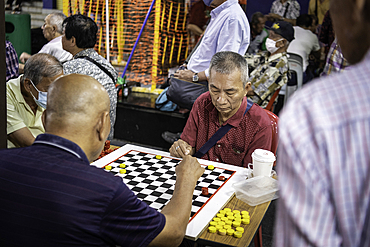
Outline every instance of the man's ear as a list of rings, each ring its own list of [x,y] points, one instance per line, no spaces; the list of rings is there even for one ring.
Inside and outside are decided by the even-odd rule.
[[[284,39],[279,41],[278,41],[276,45],[277,45],[277,47],[281,48],[285,46],[286,43],[284,42],[288,42]]]
[[[110,112],[106,111],[102,113],[99,119],[97,127],[97,130],[99,141],[105,141],[107,138],[109,134],[110,130],[110,118],[109,113]]]
[[[71,42],[71,44],[72,46],[76,46],[76,39],[73,35],[70,40]]]
[[[26,91],[29,92],[31,91],[31,86],[32,88],[31,81],[27,78],[25,78],[23,82],[23,85]]]
[[[246,94],[247,96],[251,96],[254,95],[253,88],[252,90],[251,82],[247,82],[245,86],[245,89],[247,93]]]
[[[56,25],[52,25],[52,31],[54,34],[57,30],[57,26]]]
[[[245,86],[245,89],[248,91],[251,87],[251,82],[248,81]]]

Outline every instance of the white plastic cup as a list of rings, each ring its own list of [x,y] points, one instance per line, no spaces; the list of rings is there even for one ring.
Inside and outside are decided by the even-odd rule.
[[[271,152],[267,150],[260,149],[256,149],[252,154],[253,168],[253,175],[254,177],[261,176],[266,176],[271,177],[273,164],[276,159],[274,154]]]

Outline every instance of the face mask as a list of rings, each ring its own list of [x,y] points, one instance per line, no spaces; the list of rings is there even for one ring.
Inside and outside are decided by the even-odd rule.
[[[203,2],[204,2],[206,6],[210,6],[213,0],[203,0]]]
[[[47,99],[47,92],[44,92],[40,91],[37,89],[31,79],[30,81],[31,83],[38,92],[38,99],[35,98],[31,91],[30,92],[33,98],[37,105],[45,109],[46,109]]]
[[[280,48],[278,47],[276,47],[276,42],[283,40],[284,39],[280,39],[276,41],[275,41],[269,38],[267,38],[266,41],[265,46],[266,44],[266,48],[271,54],[275,52]]]

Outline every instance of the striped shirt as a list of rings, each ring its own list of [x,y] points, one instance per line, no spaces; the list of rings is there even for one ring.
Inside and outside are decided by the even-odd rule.
[[[138,199],[134,193],[123,183],[122,179],[93,166],[91,166],[83,150],[76,144],[59,136],[48,134],[40,134],[32,145],[26,148],[0,149],[0,246],[130,246],[135,247],[148,245],[162,230],[165,224],[165,216]]]
[[[370,246],[370,240],[370,96],[370,50],[362,62],[354,66],[349,70],[342,73],[329,76],[311,83],[293,96],[284,111],[279,122],[279,129],[280,142],[277,171],[279,175],[280,191],[275,231],[276,246],[331,246]]]

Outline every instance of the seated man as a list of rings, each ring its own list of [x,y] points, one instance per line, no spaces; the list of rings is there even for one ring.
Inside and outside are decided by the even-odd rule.
[[[191,56],[187,65],[187,69],[183,70],[179,70],[173,75],[176,77],[183,80],[195,82],[204,82],[208,81],[209,74],[209,70],[208,70],[212,56],[219,51],[233,51],[238,53],[244,55],[249,45],[250,36],[249,25],[246,15],[236,0],[203,0],[205,4],[213,9],[210,14],[211,15],[211,19],[205,31],[202,39],[198,47]]]
[[[44,37],[50,42],[46,43],[38,53],[46,53],[52,55],[58,59],[62,63],[72,59],[72,54],[64,50],[62,46],[62,32],[63,34],[62,23],[66,17],[63,13],[55,12],[50,14],[45,17],[43,26],[42,27]],[[20,62],[25,63],[29,59],[31,55],[25,52],[23,52],[20,57]],[[23,69],[24,64],[20,64],[21,69]]]
[[[270,56],[261,64],[257,66],[255,70],[252,71],[248,80],[251,84],[247,94],[253,102],[264,108],[266,107],[273,93],[287,83],[288,79],[288,62],[286,52],[290,42],[294,39],[294,30],[290,23],[283,21],[279,21],[274,23],[269,32],[269,37],[266,41],[266,49],[270,52]]]
[[[192,155],[202,147],[215,133],[221,126],[230,125],[232,128],[201,158],[243,167],[245,167],[252,161],[251,156],[252,152],[258,148],[270,150],[272,138],[272,131],[271,122],[268,116],[262,108],[254,103],[246,113],[247,105],[247,101],[246,94],[250,87],[250,82],[247,81],[248,75],[248,66],[244,57],[236,53],[228,51],[216,53],[212,58],[210,66],[209,91],[201,95],[195,102],[187,122],[180,139],[174,143],[170,149],[171,155],[177,157],[183,157],[188,154]]]
[[[110,113],[111,131],[108,137],[109,140],[113,139],[114,131],[114,125],[116,117],[117,95],[115,85],[117,80],[118,74],[114,67],[104,58],[97,53],[94,48],[97,38],[97,34],[98,28],[95,22],[91,18],[78,14],[67,17],[63,22],[64,34],[62,39],[63,49],[73,54],[73,59],[63,64],[64,73],[67,74],[75,73],[88,75],[99,81],[104,87],[108,93],[110,100]]]
[[[266,47],[265,43],[267,39],[269,34],[267,29],[265,28],[266,18],[261,12],[257,12],[252,15],[250,26],[251,26],[251,41],[249,47],[247,51],[248,54],[255,54],[261,51],[266,51]]]
[[[0,149],[0,188],[11,188],[2,191],[0,216],[2,228],[0,232],[0,246],[28,246],[30,242],[34,246],[176,246],[180,244],[184,236],[190,213],[193,193],[197,181],[204,171],[195,158],[188,156],[176,167],[176,183],[172,198],[160,213],[137,198],[131,190],[123,183],[121,178],[89,164],[99,156],[110,131],[110,102],[107,92],[101,84],[90,76],[74,74],[58,78],[49,88],[48,107],[43,115],[46,133],[38,136],[32,146],[20,149]]]
[[[321,49],[319,44],[318,37],[310,30],[313,25],[313,20],[311,16],[307,14],[302,14],[297,19],[297,26],[294,26],[294,35],[295,39],[291,42],[288,48],[287,52],[297,54],[301,56],[303,60],[303,84],[313,79],[314,75],[308,68],[309,62],[309,57],[311,53],[318,61],[320,59],[321,53]]]
[[[34,55],[25,63],[24,74],[15,79],[10,80],[6,83],[7,97],[7,130],[8,140],[7,144],[8,148],[28,146],[32,144],[36,136],[45,132],[41,119],[42,113],[46,107],[47,91],[51,83],[63,73],[63,68],[60,62],[54,57],[48,54],[41,53]]]

